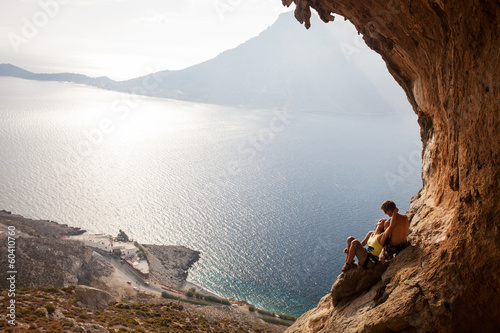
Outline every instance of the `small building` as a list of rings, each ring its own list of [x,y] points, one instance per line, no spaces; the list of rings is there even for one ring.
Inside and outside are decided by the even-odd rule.
[[[113,248],[113,242],[110,236],[105,234],[84,234],[80,235],[74,236],[69,236],[64,239],[81,241],[87,246],[99,249],[104,251],[111,252]]]
[[[134,255],[139,250],[133,243],[127,242],[114,242],[112,248],[113,252],[119,250],[124,257],[130,257]]]
[[[143,278],[148,279],[149,277],[149,265],[148,261],[144,260],[140,260],[138,261],[137,261],[132,264],[133,268],[143,276]]]

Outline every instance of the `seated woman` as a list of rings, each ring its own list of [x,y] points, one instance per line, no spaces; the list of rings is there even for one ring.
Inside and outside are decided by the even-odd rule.
[[[354,264],[354,257],[357,257],[359,265],[365,268],[373,268],[378,262],[378,258],[387,239],[394,227],[398,209],[395,208],[393,217],[389,221],[385,219],[379,220],[374,230],[367,233],[367,234],[363,241],[361,242],[353,237],[349,237],[347,240],[347,246],[344,251],[347,255],[346,262],[342,269],[342,273],[358,266]],[[365,245],[369,245],[367,249],[364,248]]]

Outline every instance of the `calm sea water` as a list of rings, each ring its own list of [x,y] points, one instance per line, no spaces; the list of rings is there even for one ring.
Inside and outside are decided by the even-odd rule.
[[[379,206],[385,199],[394,199],[402,211],[408,210],[410,198],[420,189],[420,143],[416,118],[409,108],[396,114],[355,116],[321,112],[296,112],[284,109],[268,110],[243,109],[131,96],[67,83],[39,82],[0,77],[0,208],[32,218],[48,219],[83,228],[91,232],[116,234],[120,228],[141,243],[185,245],[202,253],[200,261],[191,269],[189,279],[224,296],[247,300],[258,306],[279,312],[298,315],[315,306],[321,297],[328,293],[344,261],[343,249],[347,236],[363,237],[382,215]]]

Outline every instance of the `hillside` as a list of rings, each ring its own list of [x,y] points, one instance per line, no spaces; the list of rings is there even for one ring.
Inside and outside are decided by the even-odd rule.
[[[100,311],[87,308],[76,301],[74,287],[66,287],[62,288],[46,287],[46,288],[18,290],[16,296],[16,326],[8,325],[7,310],[3,305],[0,310],[0,331],[5,332],[97,332],[103,333],[112,332],[215,332],[276,333],[283,332],[284,327],[265,323],[257,318],[230,313],[232,309],[225,310],[214,308],[209,316],[203,315],[204,310],[199,306],[163,300],[156,300],[141,294],[132,299],[118,302],[113,302],[105,309]],[[7,291],[1,290],[0,294],[2,298],[6,298]]]
[[[166,71],[119,83],[118,90],[128,91],[134,88],[138,90],[145,89],[147,95],[177,99],[218,104],[245,105],[271,107],[291,107],[297,109],[317,109],[351,113],[386,112],[393,109],[385,98],[378,93],[377,89],[355,62],[348,63],[340,47],[341,32],[329,30],[325,25],[317,24],[308,31],[296,24],[291,11],[281,15],[273,25],[259,35],[234,49],[226,51],[213,59],[181,71]],[[312,17],[318,22],[318,17]],[[399,89],[395,84],[394,88]]]
[[[67,236],[80,235],[84,230],[45,220],[33,220],[1,210],[0,215],[0,240],[2,244],[14,244],[12,271],[4,271],[0,284],[0,294],[4,302],[0,310],[0,332],[44,332],[48,331],[95,332],[156,332],[160,331],[185,332],[281,332],[292,323],[291,316],[281,315],[282,320],[262,309],[257,309],[244,301],[221,299],[195,285],[185,283],[189,269],[199,258],[200,253],[182,246],[141,245],[147,255],[150,266],[148,283],[136,274],[126,274],[131,270],[104,252]],[[10,267],[7,255],[0,258],[0,266]],[[15,316],[15,327],[8,324],[10,312]],[[11,311],[6,308],[13,300],[16,307]],[[14,241],[8,236],[11,230],[15,230]]]
[[[108,89],[112,89],[114,84],[116,84],[116,82],[106,77],[102,77],[94,78],[79,74],[69,73],[45,74],[40,74],[31,72],[15,66],[11,64],[0,64],[0,76],[16,77],[24,79],[42,81],[48,81],[69,82],[88,85],[93,86],[99,88]]]
[[[16,269],[18,273],[16,280],[17,288],[38,287],[50,285],[55,286],[66,286],[74,284],[88,284],[92,281],[110,274],[110,268],[100,260],[92,255],[92,250],[79,242],[61,240],[62,236],[81,234],[84,230],[41,220],[37,221],[26,219],[21,216],[0,210],[0,240],[3,244],[7,244],[7,237],[5,230],[8,226],[15,227],[16,235],[15,249]],[[0,267],[8,267],[8,257],[3,255],[0,259]],[[0,289],[8,288],[8,281],[2,277],[0,281]]]

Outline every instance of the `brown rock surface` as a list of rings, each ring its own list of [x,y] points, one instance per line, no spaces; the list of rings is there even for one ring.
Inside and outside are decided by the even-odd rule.
[[[367,292],[346,304],[333,306],[330,295],[323,298],[316,308],[303,315],[288,332],[379,332],[398,331],[441,332],[492,332],[500,327],[500,269],[498,263],[500,256],[499,200],[500,174],[499,148],[500,144],[499,102],[500,74],[500,4],[497,0],[471,1],[416,0],[412,1],[392,0],[282,0],[285,5],[296,4],[295,17],[309,25],[310,7],[315,8],[325,22],[333,20],[333,14],[341,15],[354,24],[368,45],[382,56],[390,72],[406,93],[409,101],[418,116],[423,144],[423,187],[413,199],[408,213],[411,218],[411,242],[415,247],[395,259],[378,283]]]
[[[82,285],[77,285],[75,288],[75,296],[77,301],[82,303],[85,307],[96,310],[102,310],[106,308],[113,299],[112,295],[107,292],[103,290]]]
[[[80,242],[58,239],[63,235],[72,235],[81,231],[77,228],[72,228],[52,222],[27,219],[21,216],[0,212],[0,229],[6,230],[7,226],[15,226],[16,236],[15,267],[17,272],[16,283],[16,288],[35,288],[45,286],[66,286],[79,284],[87,284],[104,275],[108,275],[110,271],[106,265],[92,254],[92,250]],[[8,288],[7,269],[0,273],[0,288]],[[0,235],[0,249],[7,253],[7,247],[6,235],[3,231]],[[0,267],[8,267],[7,255],[0,257]]]
[[[359,266],[348,271],[340,275],[333,284],[331,291],[332,303],[336,305],[343,300],[348,299],[358,295],[369,289],[378,282],[387,268],[389,263],[385,261],[380,261],[377,265],[370,269],[366,269]]]
[[[35,220],[26,218],[20,215],[13,214],[10,212],[4,210],[0,210],[0,223],[5,225],[14,226],[18,231],[20,230],[28,234],[35,236],[42,236],[59,239],[65,236],[71,236],[83,234],[86,231],[75,227],[70,227],[67,225],[45,220]]]
[[[167,286],[178,288],[182,288],[185,284],[189,269],[199,258],[200,252],[181,246],[170,245],[166,246],[162,245],[143,245],[144,252],[146,253],[150,266],[150,280]]]

